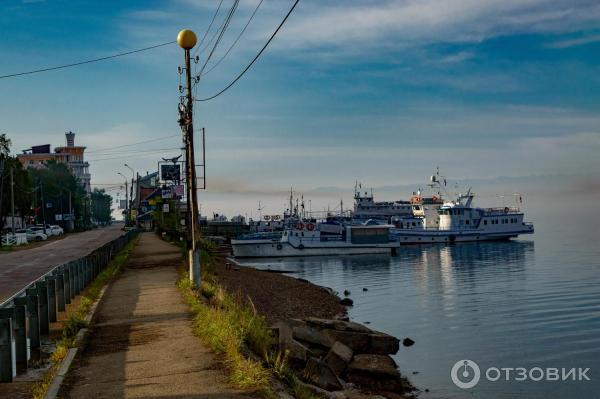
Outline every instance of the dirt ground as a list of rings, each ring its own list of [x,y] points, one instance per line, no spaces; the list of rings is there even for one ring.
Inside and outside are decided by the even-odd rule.
[[[235,389],[229,385],[221,362],[192,332],[192,322],[188,309],[175,285],[178,275],[176,270],[181,261],[179,248],[161,240],[154,233],[144,233],[133,252],[124,272],[109,287],[98,309],[97,318],[93,324],[91,335],[83,352],[78,354],[59,396],[65,398],[247,398],[249,394]]]
[[[227,261],[223,258],[219,258],[216,268],[217,277],[220,284],[230,292],[238,292],[245,296],[250,297],[259,314],[264,315],[270,324],[291,318],[302,318],[309,317],[332,318],[346,314],[346,308],[339,304],[339,298],[328,290],[303,280],[277,273],[263,271],[248,267],[238,267],[231,263],[231,269],[226,269],[225,265]]]

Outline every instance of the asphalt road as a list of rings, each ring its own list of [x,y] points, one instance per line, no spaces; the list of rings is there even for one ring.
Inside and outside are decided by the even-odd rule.
[[[48,244],[28,249],[11,252],[0,253],[0,304],[8,298],[17,293],[34,281],[59,265],[84,256],[102,245],[123,234],[121,223],[111,226],[69,235],[63,239],[50,242]]]

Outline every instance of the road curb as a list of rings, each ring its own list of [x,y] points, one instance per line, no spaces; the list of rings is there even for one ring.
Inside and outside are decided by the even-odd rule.
[[[90,330],[89,328],[82,328],[77,334],[74,341],[75,347],[70,348],[64,359],[62,360],[58,371],[55,375],[43,399],[56,399],[65,378],[70,368],[73,361],[74,361],[78,351],[82,346]],[[103,299],[108,286],[113,282],[111,281],[102,288],[97,299],[84,319],[88,325],[91,324],[99,304]]]

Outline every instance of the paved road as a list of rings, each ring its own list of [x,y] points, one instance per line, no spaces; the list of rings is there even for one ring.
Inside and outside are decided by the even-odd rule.
[[[89,340],[83,352],[78,353],[59,396],[67,399],[112,398],[252,399],[246,393],[229,385],[224,370],[225,366],[192,332],[192,320],[189,310],[175,284],[178,277],[176,268],[181,262],[180,248],[160,240],[154,233],[144,233],[132,254],[124,272],[109,286],[99,307]]]
[[[62,263],[77,259],[117,237],[123,233],[121,223],[112,226],[70,235],[61,240],[54,241],[44,245],[24,250],[0,253],[0,304],[35,280]]]

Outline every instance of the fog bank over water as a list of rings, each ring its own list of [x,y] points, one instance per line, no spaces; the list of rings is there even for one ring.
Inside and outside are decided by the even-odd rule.
[[[554,176],[498,177],[488,179],[478,178],[464,178],[458,179],[448,176],[446,190],[451,195],[461,192],[465,192],[470,186],[475,194],[475,205],[485,207],[515,205],[519,194],[524,201],[520,205],[526,212],[533,207],[543,207],[552,199],[568,199],[574,196],[598,196],[600,192],[600,177],[594,176],[561,175]],[[240,214],[255,218],[259,215],[258,206],[260,200],[263,215],[280,214],[288,207],[290,191],[290,187],[282,187],[281,190],[261,189],[261,184],[268,184],[261,181],[253,187],[249,184],[232,189],[221,183],[217,188],[209,183],[208,190],[199,192],[199,199],[202,207],[201,212],[211,218],[213,213],[225,214],[229,217]],[[341,199],[345,210],[353,207],[354,182],[349,181],[347,187],[336,184],[327,187],[303,188],[294,187],[294,196],[300,198],[304,195],[306,210],[321,211],[328,209],[339,212]],[[420,188],[425,191],[430,177],[424,173],[423,180],[411,183],[370,187],[368,181],[362,181],[362,192],[372,190],[376,201],[406,200]],[[289,181],[293,186],[293,177]]]

